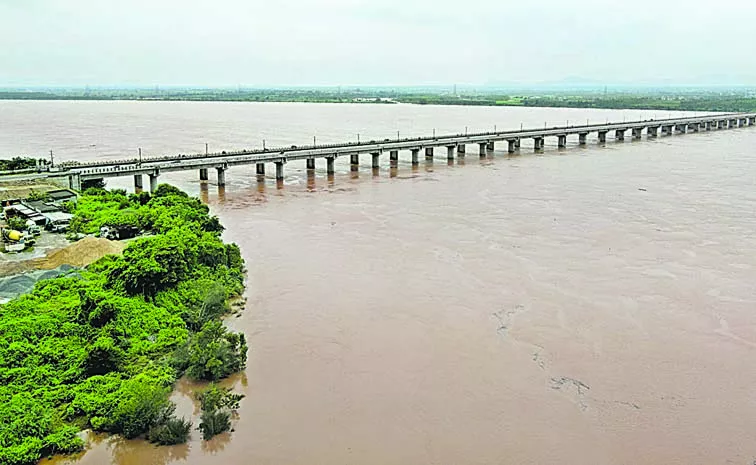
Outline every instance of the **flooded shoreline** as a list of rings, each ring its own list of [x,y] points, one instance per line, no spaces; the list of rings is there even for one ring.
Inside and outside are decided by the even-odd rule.
[[[756,348],[756,201],[751,174],[756,165],[751,153],[756,131],[745,129],[599,147],[513,156],[498,151],[487,161],[468,155],[463,166],[437,161],[414,172],[403,162],[393,179],[389,170],[361,171],[356,179],[342,170],[331,183],[319,170],[310,184],[304,169],[292,169],[283,190],[269,180],[261,190],[250,168],[230,171],[222,196],[212,184],[203,192],[192,173],[169,180],[203,197],[228,228],[223,237],[239,244],[249,269],[246,312],[228,324],[246,333],[250,347],[247,370],[234,386],[245,394],[233,434],[205,448],[196,433],[185,449],[157,449],[147,443],[129,442],[117,447],[100,442],[76,464],[211,463],[299,464],[564,463],[568,464],[751,463],[756,451],[748,432],[756,418],[752,389],[756,376],[743,368]],[[405,118],[434,123],[434,109],[418,108],[415,116],[360,107],[358,120],[373,119],[387,129]],[[272,118],[267,128],[305,126],[319,114],[301,114],[298,106],[281,121]],[[165,109],[163,137],[178,148],[174,130],[184,123]],[[353,130],[349,113],[329,122],[336,139]],[[498,125],[516,127],[523,114],[500,109]],[[71,138],[81,140],[108,133],[90,130]],[[435,115],[451,127],[458,116]],[[234,108],[226,110],[230,126],[237,124]],[[530,120],[549,118],[538,109]],[[125,145],[127,141],[112,139],[107,145]],[[471,118],[488,119],[488,109]]]

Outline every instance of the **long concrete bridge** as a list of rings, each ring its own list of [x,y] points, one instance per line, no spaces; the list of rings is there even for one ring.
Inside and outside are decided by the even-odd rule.
[[[273,148],[268,149],[156,157],[87,163],[67,162],[53,169],[49,176],[68,176],[69,187],[80,190],[83,182],[113,177],[133,176],[135,189],[143,189],[143,175],[149,176],[150,191],[156,190],[160,174],[177,171],[199,170],[199,180],[208,180],[208,171],[214,168],[217,172],[217,185],[225,186],[225,173],[231,166],[255,164],[258,180],[264,180],[266,164],[274,164],[276,179],[282,181],[284,177],[284,167],[287,162],[305,159],[307,171],[315,171],[315,159],[325,158],[328,175],[335,173],[335,159],[341,156],[350,156],[350,170],[357,172],[361,155],[371,155],[373,168],[379,168],[382,154],[388,153],[391,166],[397,167],[401,150],[410,151],[412,164],[418,165],[421,151],[427,160],[433,160],[436,148],[445,148],[447,160],[465,156],[468,145],[478,145],[478,153],[482,157],[493,151],[497,142],[506,142],[508,154],[519,151],[523,139],[532,139],[535,152],[543,150],[546,137],[555,137],[558,148],[566,148],[569,136],[577,136],[578,145],[586,145],[589,134],[597,134],[599,144],[606,143],[608,136],[622,142],[629,130],[633,140],[641,140],[644,134],[649,138],[683,133],[727,129],[756,125],[756,113],[733,113],[679,118],[527,129],[403,139],[385,139],[381,141]]]

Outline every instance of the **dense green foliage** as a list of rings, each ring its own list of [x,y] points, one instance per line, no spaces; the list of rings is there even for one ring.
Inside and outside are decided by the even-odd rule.
[[[42,165],[46,165],[47,161],[43,159],[38,160],[34,158],[24,157],[17,157],[19,156],[8,159],[0,159],[0,171],[11,171],[28,169],[32,169],[36,168],[38,163]]]
[[[27,228],[26,224],[26,220],[19,216],[11,216],[6,219],[6,223],[9,229],[14,230],[21,231]]]
[[[0,307],[0,463],[14,465],[33,463],[44,455],[77,450],[82,444],[75,434],[85,426],[134,438],[145,434],[158,444],[186,441],[191,425],[173,416],[175,406],[168,400],[172,385],[183,372],[199,379],[217,379],[244,368],[247,348],[243,335],[227,331],[218,319],[227,309],[226,299],[243,291],[243,264],[238,247],[220,240],[221,226],[204,205],[175,188],[161,185],[155,195],[127,195],[122,191],[88,190],[80,199],[73,219],[79,231],[96,232],[101,225],[136,224],[150,235],[131,241],[122,256],[107,256],[74,275],[40,282],[32,292]]]
[[[213,411],[203,411],[201,415],[201,421],[198,428],[202,433],[203,439],[208,440],[216,435],[230,430],[231,426],[231,413],[226,410],[215,410]]]
[[[170,418],[163,423],[149,430],[147,437],[150,442],[161,445],[173,445],[187,442],[190,435],[192,423],[182,418]]]
[[[231,418],[232,412],[239,408],[239,403],[244,396],[242,395],[233,393],[230,388],[223,388],[212,383],[208,388],[198,393],[196,398],[200,401],[202,410],[201,421],[198,429],[203,433],[203,439],[208,440],[214,436],[223,432],[228,431],[231,427]]]
[[[204,411],[212,411],[221,409],[238,410],[240,401],[244,398],[245,395],[233,393],[231,389],[218,386],[215,384],[211,384],[208,388],[197,393],[196,396],[200,403],[201,409]]]

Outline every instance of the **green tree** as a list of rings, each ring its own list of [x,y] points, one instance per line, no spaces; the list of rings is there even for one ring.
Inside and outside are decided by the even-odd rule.
[[[247,345],[243,334],[228,332],[219,320],[207,322],[191,341],[188,350],[189,360],[188,375],[194,379],[215,381],[244,368],[247,357]]]

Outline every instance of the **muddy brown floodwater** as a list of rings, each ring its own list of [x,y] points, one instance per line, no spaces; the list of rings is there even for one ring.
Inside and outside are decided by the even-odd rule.
[[[144,442],[95,437],[89,451],[75,459],[55,459],[54,463],[138,465],[167,463],[285,465],[555,464],[751,464],[756,456],[756,371],[751,368],[756,342],[756,129],[740,129],[579,148],[573,145],[563,152],[550,145],[541,156],[526,147],[514,157],[500,151],[481,161],[475,153],[449,166],[444,158],[412,170],[404,153],[398,171],[362,169],[355,179],[344,166],[330,182],[320,167],[309,183],[302,164],[288,163],[286,186],[277,190],[273,179],[258,188],[250,167],[229,170],[225,191],[195,182],[196,172],[166,179],[205,198],[227,227],[225,238],[240,244],[249,269],[247,310],[228,324],[247,333],[251,350],[247,370],[227,383],[245,394],[233,432],[205,444],[196,432],[189,445],[159,449]],[[544,121],[637,118],[640,113],[579,110],[371,106],[205,104],[116,102],[1,102],[0,111],[12,122],[0,129],[0,151],[13,153],[66,143],[69,158],[104,158],[118,152],[86,146],[136,147],[140,135],[161,150],[186,151],[207,137],[237,147],[245,127],[261,135],[304,144],[316,128],[323,142],[373,130],[378,136],[399,130],[418,135],[433,126],[455,132],[464,125],[511,127]],[[174,396],[183,415],[197,416],[189,396],[194,386],[182,380]]]

